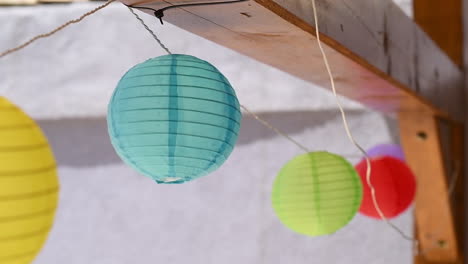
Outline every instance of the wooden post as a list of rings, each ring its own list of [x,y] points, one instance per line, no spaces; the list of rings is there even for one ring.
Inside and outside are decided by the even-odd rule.
[[[440,141],[440,136],[438,122],[435,116],[415,113],[400,113],[399,118],[401,141],[402,141],[407,161],[417,178],[418,187],[415,204],[415,219],[420,247],[421,255],[418,259],[423,259],[429,263],[433,262],[456,263],[459,259],[458,244],[452,211],[448,194],[448,186],[442,148]]]
[[[409,164],[415,171],[420,182],[416,200],[415,218],[418,239],[420,240],[422,253],[427,253],[415,258],[415,263],[431,263],[440,262],[463,263],[464,229],[464,168],[463,163],[464,151],[463,124],[445,120],[441,121],[429,116],[400,115],[400,127],[402,135],[402,139]],[[413,0],[414,20],[456,64],[462,67],[463,63],[463,39],[462,0],[441,1],[435,0]],[[444,207],[439,218],[428,218],[427,210],[431,210],[429,192],[436,192],[439,204]],[[418,144],[414,137],[414,133],[431,133],[431,138],[426,138]],[[445,227],[451,225],[444,234],[436,234],[436,225]],[[414,147],[433,145],[426,152],[420,151],[418,154]],[[426,184],[429,179],[435,180],[428,190]],[[440,127],[445,127],[448,133],[440,133]],[[412,129],[412,127],[422,130],[420,132]],[[451,239],[450,243],[446,240],[447,236]],[[452,86],[445,89],[457,89]],[[430,154],[431,158],[423,157]],[[445,151],[442,146],[446,146]],[[432,214],[437,211],[433,210]]]

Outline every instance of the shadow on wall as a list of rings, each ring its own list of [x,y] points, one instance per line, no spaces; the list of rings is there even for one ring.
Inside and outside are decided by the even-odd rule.
[[[105,117],[101,118],[92,118],[49,120],[42,120],[39,123],[53,148],[59,166],[80,167],[88,167],[120,163],[120,159],[115,153],[111,145],[107,132],[107,125]],[[314,128],[322,126],[329,122],[341,122],[340,116],[338,111],[329,111],[307,112],[292,112],[270,113],[258,114],[260,116],[285,133],[293,135],[302,132],[307,129],[313,130]],[[249,115],[245,114],[244,115],[237,145],[249,144],[258,140],[265,140],[277,136],[274,132],[265,127]],[[346,112],[350,119],[366,115],[366,111],[355,110]],[[390,118],[386,118],[387,128],[391,131],[391,135],[395,136],[395,121]]]

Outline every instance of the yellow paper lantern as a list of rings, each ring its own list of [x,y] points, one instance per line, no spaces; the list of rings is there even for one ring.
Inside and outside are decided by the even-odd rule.
[[[56,170],[56,163],[46,138],[36,123],[17,107],[4,98],[0,96],[0,264],[24,264],[31,263],[42,247],[51,228],[57,204],[59,185]]]

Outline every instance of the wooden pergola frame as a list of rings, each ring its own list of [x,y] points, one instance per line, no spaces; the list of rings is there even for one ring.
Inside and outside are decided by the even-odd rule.
[[[391,0],[317,0],[321,37],[332,66],[339,93],[371,108],[398,117],[402,144],[409,164],[417,176],[418,188],[415,206],[415,227],[421,254],[415,258],[415,263],[463,263],[464,176],[463,157],[465,107],[464,100],[463,44],[462,0],[439,1],[433,0],[414,0],[415,19],[408,18]],[[310,0],[252,0],[245,2],[226,5],[199,6],[186,8],[178,8],[166,11],[164,19],[181,28],[310,82],[328,88],[329,82],[316,41],[314,22]],[[174,4],[201,2],[196,0],[119,0],[125,4],[149,7],[157,9]],[[457,182],[453,194],[449,193],[449,184],[456,175]]]

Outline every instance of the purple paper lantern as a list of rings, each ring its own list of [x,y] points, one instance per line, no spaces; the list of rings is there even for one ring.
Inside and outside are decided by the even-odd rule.
[[[405,162],[405,158],[404,153],[402,149],[399,145],[395,144],[380,144],[373,147],[367,151],[367,155],[371,158],[373,158],[385,156],[389,156],[400,160],[404,162]]]

